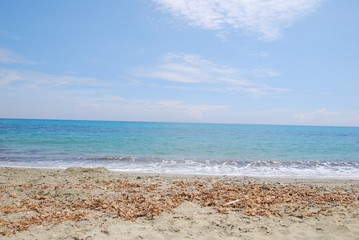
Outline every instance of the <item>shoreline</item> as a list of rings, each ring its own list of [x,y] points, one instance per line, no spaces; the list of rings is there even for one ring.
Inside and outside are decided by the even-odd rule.
[[[79,168],[57,169],[23,168],[0,167],[1,206],[0,217],[0,230],[3,239],[169,239],[285,239],[359,239],[359,179],[309,179],[253,177],[222,175],[218,176],[206,175],[121,172],[108,170],[104,168]]]
[[[215,178],[220,178],[224,177],[235,178],[245,178],[269,180],[276,180],[281,179],[279,180],[296,181],[359,181],[359,177],[355,178],[349,177],[343,177],[331,176],[327,177],[309,176],[288,176],[284,175],[262,176],[248,175],[226,174],[211,174],[205,173],[201,174],[201,173],[196,174],[192,173],[180,173],[158,172],[131,171],[126,171],[109,169],[105,167],[83,167],[79,166],[67,167],[59,168],[61,167],[55,167],[51,168],[47,167],[10,166],[4,166],[0,165],[0,169],[6,168],[13,169],[29,169],[49,171],[63,171],[70,168],[95,169],[103,168],[110,172],[125,175],[146,175],[150,176],[152,175],[156,175],[171,177],[176,177],[174,176],[183,177],[192,177]]]

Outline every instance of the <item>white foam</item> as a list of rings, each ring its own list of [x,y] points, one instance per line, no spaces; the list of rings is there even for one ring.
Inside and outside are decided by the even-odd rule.
[[[103,167],[117,171],[133,172],[156,173],[185,174],[212,175],[252,176],[253,177],[279,177],[302,178],[325,178],[348,179],[359,179],[359,162],[344,163],[337,162],[286,162],[260,161],[216,161],[192,159],[163,159],[163,160],[156,158],[136,160],[136,158],[127,158],[131,161],[103,160],[80,160],[70,161],[54,160],[22,161],[10,161],[2,160],[0,166],[16,167],[49,168],[57,168],[64,169],[70,167]]]

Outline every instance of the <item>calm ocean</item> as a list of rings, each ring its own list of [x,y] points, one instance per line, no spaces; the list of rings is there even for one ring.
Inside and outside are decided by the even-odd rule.
[[[319,178],[336,178],[359,179],[359,127],[280,126],[266,125],[205,124],[173,123],[123,122],[88,121],[34,120],[0,119],[0,166],[32,167],[49,168],[65,168],[73,166],[90,167],[105,167],[112,170],[135,172],[210,174],[250,176],[310,177]]]

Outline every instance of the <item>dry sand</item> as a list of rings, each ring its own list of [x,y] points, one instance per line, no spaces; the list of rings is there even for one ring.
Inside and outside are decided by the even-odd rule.
[[[359,180],[272,179],[239,177],[226,177],[146,174],[110,172],[105,169],[88,169],[74,168],[62,170],[0,168],[0,239],[140,239],[312,239],[359,239]]]

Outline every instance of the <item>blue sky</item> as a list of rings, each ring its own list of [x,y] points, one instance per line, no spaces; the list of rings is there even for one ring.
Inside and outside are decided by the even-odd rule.
[[[206,0],[142,0],[120,1],[69,0],[57,1],[35,0],[4,1],[0,1],[0,118],[30,118],[141,121],[204,122],[256,124],[330,125],[349,126],[359,126],[359,0],[338,1],[332,0]]]

